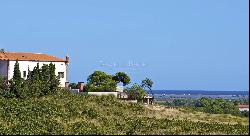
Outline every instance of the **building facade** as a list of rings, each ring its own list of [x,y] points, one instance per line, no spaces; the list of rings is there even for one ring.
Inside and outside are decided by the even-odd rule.
[[[238,105],[239,111],[243,112],[244,111],[249,111],[249,105]]]
[[[41,67],[45,64],[49,64],[51,63],[55,65],[56,71],[55,69],[55,74],[59,76],[60,80],[60,87],[65,87],[65,82],[67,82],[68,72],[69,57],[67,56],[66,55],[66,59],[62,59],[52,56],[46,54],[36,53],[30,53],[10,52],[0,52],[0,75],[7,78],[8,80],[12,79],[14,72],[14,67],[17,59],[18,61],[20,70],[22,78],[25,79],[26,79],[28,74],[28,70],[32,71],[37,64],[38,63],[39,63],[39,67]]]

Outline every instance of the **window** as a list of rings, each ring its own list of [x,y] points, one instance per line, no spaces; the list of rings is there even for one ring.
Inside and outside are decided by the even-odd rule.
[[[58,72],[59,79],[60,78],[64,78],[64,72]]]
[[[23,78],[26,78],[27,74],[26,71],[23,71]]]

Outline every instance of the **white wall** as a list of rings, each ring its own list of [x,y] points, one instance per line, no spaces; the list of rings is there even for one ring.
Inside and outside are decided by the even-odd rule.
[[[249,111],[249,108],[239,108],[240,111]]]
[[[95,95],[99,96],[104,95],[114,95],[116,98],[118,96],[118,92],[84,92],[87,93],[89,95]]]
[[[58,75],[58,72],[64,72],[64,78],[60,78],[60,82],[61,82],[60,86],[63,87],[65,87],[65,82],[67,82],[67,73],[66,66],[65,62],[52,62],[53,65],[54,64],[55,64],[56,70],[55,69],[55,74]],[[27,79],[23,77],[23,71],[26,71],[27,75],[28,73],[28,67],[30,71],[33,71],[34,67],[37,66],[38,61],[18,61],[20,70],[21,72],[21,76],[25,79]],[[9,66],[8,77],[9,81],[13,76],[14,72],[14,66],[16,62],[17,61],[9,61]],[[39,67],[41,67],[45,64],[50,64],[51,62],[43,62],[39,62]]]
[[[1,60],[0,63],[0,75],[4,77],[7,77],[8,69],[8,61],[5,61]]]
[[[123,86],[117,86],[116,89],[117,92],[123,92],[124,89]]]

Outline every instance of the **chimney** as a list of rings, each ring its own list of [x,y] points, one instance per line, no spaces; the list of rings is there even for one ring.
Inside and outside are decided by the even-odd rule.
[[[83,92],[84,88],[84,82],[78,82],[79,92]]]
[[[65,88],[69,88],[69,82],[65,82]]]
[[[66,59],[66,63],[69,64],[69,56],[67,54]]]

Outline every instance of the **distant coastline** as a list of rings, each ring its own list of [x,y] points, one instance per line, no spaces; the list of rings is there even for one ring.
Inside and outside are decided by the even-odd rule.
[[[154,90],[150,91],[146,91],[150,93],[152,92],[154,94],[174,94],[178,95],[183,94],[198,95],[249,95],[249,91],[216,91],[200,90]]]

